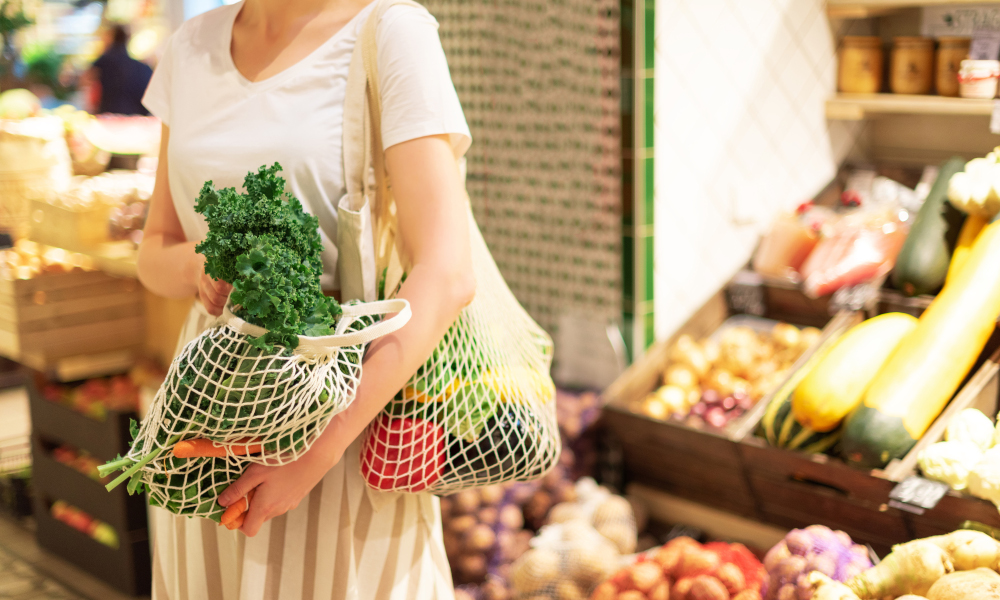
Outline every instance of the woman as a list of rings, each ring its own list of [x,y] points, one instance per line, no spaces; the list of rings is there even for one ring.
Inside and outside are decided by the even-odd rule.
[[[335,418],[310,451],[297,461],[281,467],[253,466],[219,498],[225,506],[257,488],[241,533],[228,531],[207,520],[177,517],[157,509],[154,514],[153,599],[162,600],[450,598],[454,594],[443,548],[438,500],[430,495],[384,494],[367,490],[359,471],[358,436],[417,369],[474,294],[463,190],[455,159],[466,151],[471,140],[447,67],[433,18],[422,8],[407,5],[388,8],[377,30],[378,62],[383,107],[382,140],[397,207],[400,242],[414,264],[398,295],[410,301],[415,318],[397,333],[370,345],[356,401]],[[167,297],[199,297],[182,333],[181,344],[203,331],[222,310],[230,287],[205,275],[202,257],[193,248],[207,230],[192,205],[204,181],[240,188],[246,172],[279,161],[290,192],[319,217],[324,245],[324,287],[337,290],[336,203],[344,192],[341,144],[344,94],[351,53],[362,24],[373,9],[368,0],[248,0],[203,14],[185,23],[169,41],[143,102],[164,123],[157,182],[139,255],[139,278],[151,291]]]

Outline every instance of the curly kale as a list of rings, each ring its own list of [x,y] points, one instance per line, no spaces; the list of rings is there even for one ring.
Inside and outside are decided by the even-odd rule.
[[[236,308],[235,314],[249,323],[268,329],[268,333],[254,341],[256,346],[270,350],[275,343],[293,349],[297,344],[297,335],[321,336],[332,334],[335,317],[342,312],[336,301],[323,295],[320,285],[322,243],[318,231],[318,220],[304,211],[299,200],[285,192],[285,180],[277,175],[282,168],[276,163],[270,167],[261,167],[245,177],[243,194],[232,188],[216,189],[210,180],[204,184],[194,208],[204,216],[210,228],[207,236],[195,249],[206,257],[205,272],[215,279],[233,284],[231,299]]]

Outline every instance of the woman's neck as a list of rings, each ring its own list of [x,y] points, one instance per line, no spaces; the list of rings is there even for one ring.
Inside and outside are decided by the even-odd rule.
[[[269,39],[279,38],[300,30],[309,22],[325,13],[337,13],[359,3],[354,0],[246,0],[239,15],[240,24],[255,31]]]

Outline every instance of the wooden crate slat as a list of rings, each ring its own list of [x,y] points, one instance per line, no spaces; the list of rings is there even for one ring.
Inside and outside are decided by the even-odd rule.
[[[18,308],[15,318],[26,322],[49,319],[62,316],[108,308],[139,306],[142,302],[142,292],[137,290],[133,292],[124,292],[112,294],[103,294],[81,297],[72,301],[56,302],[47,302],[40,305],[32,303],[23,305]],[[0,306],[0,320],[9,319],[8,313]]]
[[[26,336],[41,332],[49,332],[54,333],[72,328],[89,325],[96,325],[123,320],[132,317],[137,317],[143,315],[143,305],[136,303],[125,304],[125,305],[102,308],[85,312],[74,312],[62,315],[28,321],[23,321],[18,324],[20,335]]]

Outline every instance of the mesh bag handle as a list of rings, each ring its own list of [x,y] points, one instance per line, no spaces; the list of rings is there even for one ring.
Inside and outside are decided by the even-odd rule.
[[[307,354],[322,353],[338,348],[367,344],[374,340],[398,331],[410,320],[412,313],[408,300],[397,298],[388,300],[342,305],[342,315],[337,327],[337,333],[329,336],[298,336],[299,344],[295,349],[297,353]],[[267,333],[266,329],[249,323],[233,314],[228,302],[219,321],[236,331],[254,337],[259,337]],[[343,333],[353,320],[363,316],[378,316],[394,313],[393,317],[382,320],[372,325],[350,333]]]

